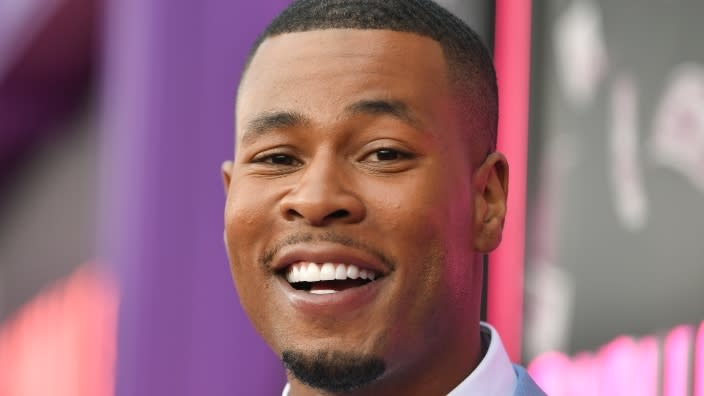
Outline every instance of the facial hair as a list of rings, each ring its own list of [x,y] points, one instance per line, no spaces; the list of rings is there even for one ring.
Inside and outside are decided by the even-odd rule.
[[[385,370],[385,363],[380,358],[335,351],[329,352],[323,351],[312,354],[308,354],[297,351],[287,350],[282,353],[282,361],[286,369],[300,382],[311,387],[332,393],[345,393],[366,386],[381,376]]]

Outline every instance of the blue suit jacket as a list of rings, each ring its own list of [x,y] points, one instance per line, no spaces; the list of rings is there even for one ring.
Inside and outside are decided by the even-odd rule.
[[[514,369],[517,375],[517,385],[513,396],[544,396],[546,395],[544,391],[538,387],[523,367],[514,364]]]

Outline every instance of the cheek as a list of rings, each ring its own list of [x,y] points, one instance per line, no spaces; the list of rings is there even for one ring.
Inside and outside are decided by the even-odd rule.
[[[471,199],[464,184],[460,185],[454,179],[441,169],[430,169],[435,172],[428,172],[422,177],[410,177],[402,183],[386,186],[383,194],[376,194],[371,207],[376,213],[376,217],[383,219],[384,224],[393,230],[405,234],[412,239],[433,237],[445,240],[447,235],[456,236],[462,233],[471,218]]]
[[[401,320],[408,326],[432,327],[437,321],[427,320],[433,315],[443,315],[438,308],[446,306],[460,294],[466,293],[465,288],[472,259],[471,228],[472,207],[468,184],[459,182],[447,172],[413,180],[404,192],[387,194],[375,201],[381,207],[387,208],[384,218],[386,245],[394,255],[403,274],[399,296],[403,312]]]
[[[265,238],[273,220],[273,209],[275,205],[266,194],[267,189],[257,189],[253,186],[247,186],[235,185],[231,190],[226,204],[225,215],[225,223],[227,243],[231,253],[236,257],[247,257],[253,254],[256,250],[254,243]],[[250,191],[257,191],[262,193],[254,194]]]
[[[261,315],[262,300],[256,297],[263,287],[270,287],[266,270],[259,264],[260,256],[271,234],[271,204],[267,204],[261,195],[240,193],[241,189],[233,188],[227,201],[225,212],[225,241],[229,259],[230,268],[240,300],[241,304],[252,320],[256,323],[256,317]]]

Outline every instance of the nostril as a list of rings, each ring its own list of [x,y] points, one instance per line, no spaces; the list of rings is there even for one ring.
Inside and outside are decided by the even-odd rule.
[[[299,212],[294,209],[288,209],[286,212],[287,216],[292,219],[294,218],[298,218],[303,217]]]
[[[341,210],[337,210],[329,214],[327,217],[334,218],[342,218],[346,217],[350,215],[349,211],[348,211],[344,209],[339,209]]]

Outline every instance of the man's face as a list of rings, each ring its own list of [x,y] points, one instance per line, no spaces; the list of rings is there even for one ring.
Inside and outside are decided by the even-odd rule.
[[[235,162],[224,166],[228,197],[225,213],[225,238],[232,271],[241,303],[259,333],[278,355],[289,353],[310,358],[372,359],[384,363],[386,376],[419,368],[450,345],[455,345],[477,326],[481,274],[475,261],[478,251],[492,249],[479,236],[494,203],[482,201],[496,166],[481,167],[473,179],[471,151],[460,136],[470,132],[463,129],[451,90],[441,46],[434,41],[414,34],[379,30],[323,30],[280,35],[266,40],[259,48],[241,84],[236,108],[237,146]]]

